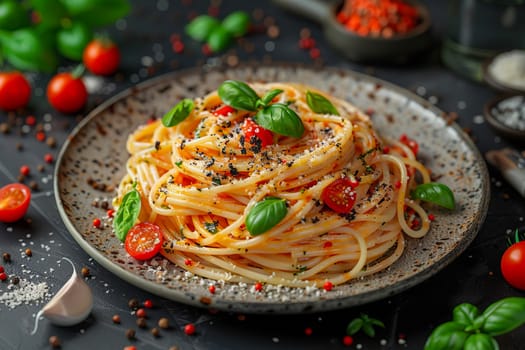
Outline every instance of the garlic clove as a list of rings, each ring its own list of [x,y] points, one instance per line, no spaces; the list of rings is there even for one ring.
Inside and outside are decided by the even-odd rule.
[[[69,326],[77,324],[85,320],[92,311],[93,303],[93,296],[90,288],[81,277],[79,277],[71,260],[67,258],[62,258],[71,264],[73,268],[73,272],[70,278],[56,294],[37,314],[35,322],[35,327],[31,334],[35,334],[38,328],[38,322],[41,316],[46,317],[53,324],[61,326]]]

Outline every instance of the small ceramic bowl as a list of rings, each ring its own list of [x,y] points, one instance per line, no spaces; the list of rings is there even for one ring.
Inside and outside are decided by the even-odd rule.
[[[515,85],[511,84],[506,84],[501,78],[497,78],[493,73],[494,70],[494,66],[500,59],[499,64],[509,67],[510,63],[501,61],[502,60],[509,57],[511,55],[519,55],[519,59],[525,60],[525,51],[516,51],[512,51],[502,52],[494,56],[489,59],[484,63],[482,68],[483,72],[483,80],[490,86],[494,89],[500,92],[508,94],[525,94],[525,88],[521,88]]]
[[[499,134],[509,140],[525,144],[525,94],[507,94],[494,99],[485,104],[484,109],[485,118],[491,127]],[[514,105],[514,101],[516,104],[520,103],[523,110],[520,117],[516,114],[512,114],[512,107],[505,107],[507,104]],[[515,110],[519,115],[519,109]],[[520,120],[522,124],[518,124]]]
[[[273,0],[279,5],[286,10],[305,17],[317,22],[322,26],[327,41],[337,50],[351,60],[361,62],[404,63],[415,58],[432,45],[431,29],[431,17],[426,7],[414,0],[404,0],[417,9],[420,19],[418,24],[412,30],[405,34],[396,34],[389,38],[369,36],[361,36],[345,28],[337,19],[337,14],[343,5],[343,0]]]

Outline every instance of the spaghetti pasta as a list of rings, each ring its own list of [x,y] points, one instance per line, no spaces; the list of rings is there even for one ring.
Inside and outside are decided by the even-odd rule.
[[[428,232],[430,224],[428,216],[418,202],[408,198],[409,191],[420,183],[430,182],[429,171],[417,160],[412,148],[405,142],[378,137],[368,117],[348,102],[325,95],[303,85],[284,83],[250,84],[259,97],[273,90],[282,90],[267,104],[283,104],[298,115],[304,127],[301,137],[293,137],[272,133],[271,144],[265,145],[257,135],[248,137],[243,125],[254,117],[255,112],[226,107],[217,91],[194,100],[194,108],[184,120],[172,127],[165,127],[160,120],[140,127],[128,138],[127,147],[130,157],[127,163],[127,172],[120,184],[113,206],[118,207],[124,195],[135,185],[141,196],[142,205],[138,220],[157,224],[162,228],[165,238],[162,253],[166,258],[187,271],[210,279],[237,282],[260,282],[296,287],[314,286],[321,287],[328,281],[336,285],[386,269],[402,255],[405,244],[404,234],[418,239]],[[260,234],[250,234],[245,221],[254,207],[268,198],[276,198],[285,202],[286,211],[277,223]],[[309,90],[326,99],[338,113],[315,113],[307,100]],[[343,209],[327,205],[327,194],[338,179],[347,179],[352,185],[334,194],[335,206],[349,203],[349,208]],[[275,213],[269,212],[266,220],[275,220]]]

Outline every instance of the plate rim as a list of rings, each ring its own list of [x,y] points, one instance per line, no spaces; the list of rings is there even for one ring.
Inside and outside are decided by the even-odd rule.
[[[180,76],[195,75],[212,72],[224,72],[229,70],[282,68],[291,69],[304,69],[316,73],[325,71],[350,75],[359,80],[372,82],[407,97],[421,106],[429,110],[439,118],[445,112],[411,91],[405,88],[380,78],[346,68],[332,66],[320,67],[301,63],[281,62],[264,63],[250,62],[233,67],[218,66],[207,69],[200,67],[187,68],[164,73],[128,87],[107,99],[87,113],[85,117],[68,133],[57,157],[53,175],[53,186],[55,201],[61,219],[69,233],[84,251],[98,263],[117,277],[139,288],[170,300],[202,308],[208,308],[256,314],[270,313],[275,314],[293,314],[331,311],[336,309],[352,307],[378,301],[407,290],[425,281],[442,270],[466,250],[476,238],[486,219],[491,195],[488,168],[479,150],[474,143],[456,122],[447,123],[446,128],[453,128],[461,142],[463,142],[478,160],[482,190],[485,195],[481,197],[479,220],[472,223],[468,234],[439,260],[423,270],[413,275],[382,288],[360,294],[330,299],[319,299],[308,301],[294,301],[292,308],[281,308],[277,309],[271,306],[284,303],[277,301],[272,302],[262,301],[235,301],[235,306],[230,302],[215,298],[213,303],[209,305],[201,303],[198,298],[185,297],[184,293],[169,288],[163,285],[152,282],[116,264],[100,251],[89,243],[75,227],[62,205],[60,186],[58,179],[64,156],[73,140],[87,124],[110,106],[125,98],[165,81],[169,81]],[[322,303],[324,307],[316,308],[315,304]]]

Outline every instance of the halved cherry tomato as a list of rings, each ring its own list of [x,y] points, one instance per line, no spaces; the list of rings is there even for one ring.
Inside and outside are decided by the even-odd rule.
[[[416,157],[419,149],[419,146],[417,142],[414,140],[409,138],[406,134],[402,134],[400,137],[400,142],[408,146],[411,150]]]
[[[246,118],[242,126],[242,131],[245,137],[246,141],[252,144],[257,143],[251,138],[256,137],[261,141],[261,147],[264,147],[273,144],[273,134],[271,131],[264,128],[255,123],[251,118]]]
[[[31,94],[31,86],[23,75],[19,72],[0,72],[0,108],[7,110],[14,110],[26,106],[30,100]]]
[[[357,195],[354,189],[358,186],[359,182],[345,177],[336,180],[326,187],[321,194],[321,198],[324,203],[333,210],[338,213],[344,214],[349,213],[355,204]]]
[[[233,107],[226,105],[223,106],[218,108],[213,112],[213,114],[223,116],[227,116],[227,115],[236,111]]]
[[[30,203],[31,193],[29,187],[19,183],[15,183],[4,186],[0,190],[0,222],[15,222],[22,218],[26,213]]]
[[[128,253],[129,254],[136,259],[141,260],[149,260],[159,253],[163,242],[163,236],[162,229],[157,225],[147,222],[143,222],[135,225],[128,231],[125,241],[125,248]]]
[[[525,290],[525,241],[520,241],[511,245],[504,253],[501,259],[500,267],[503,276],[506,281],[513,287],[521,290]]]

